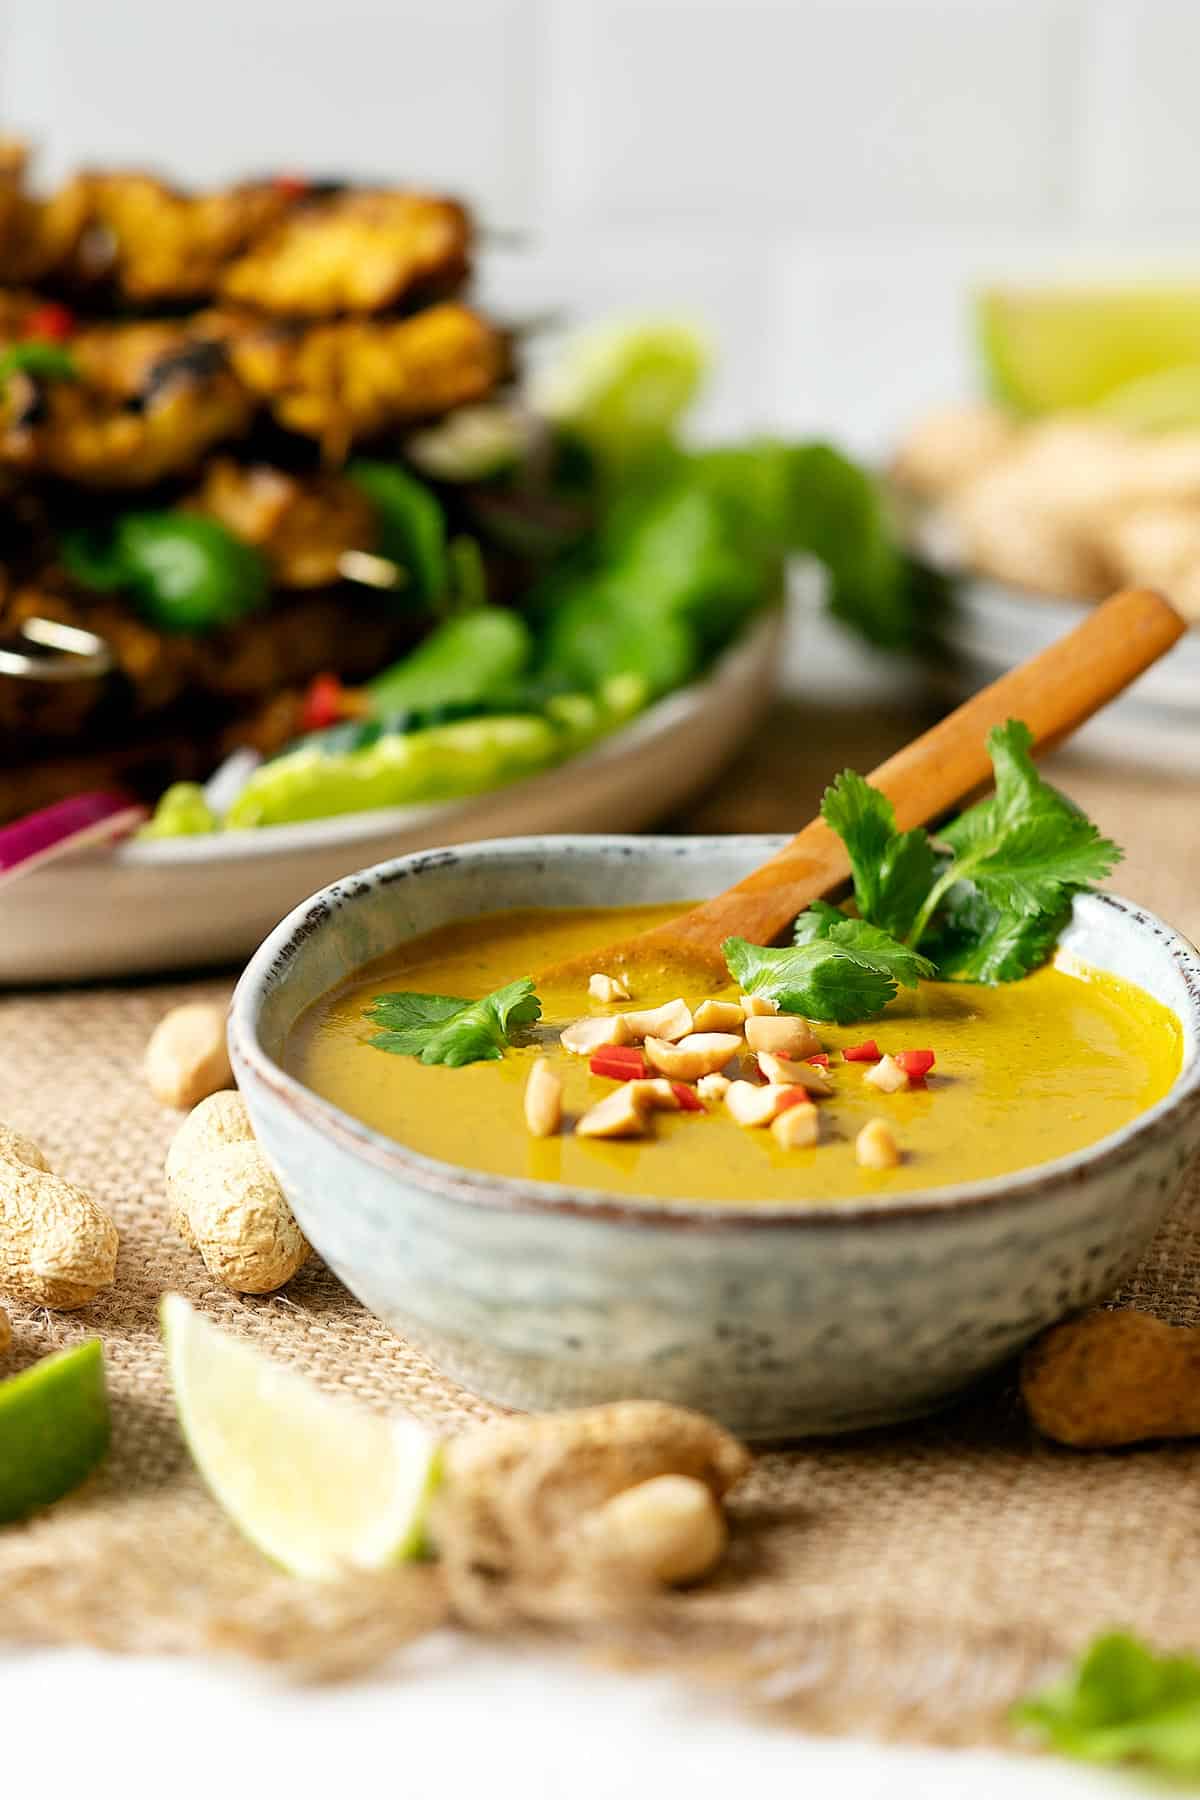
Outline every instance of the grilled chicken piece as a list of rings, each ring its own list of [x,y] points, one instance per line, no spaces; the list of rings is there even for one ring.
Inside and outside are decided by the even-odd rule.
[[[36,282],[64,267],[76,257],[90,219],[90,203],[86,177],[75,177],[47,199],[31,195],[24,186],[28,163],[28,148],[18,140],[0,140],[0,280],[13,284]]]
[[[467,212],[454,201],[413,193],[350,189],[299,203],[225,270],[217,286],[225,300],[279,314],[311,316],[372,312],[391,307],[415,289],[443,294],[453,291],[467,273],[471,231]]]
[[[336,474],[296,476],[266,464],[241,465],[228,458],[217,458],[208,465],[202,485],[185,504],[218,520],[237,536],[259,548],[270,562],[276,583],[284,588],[308,588],[334,584],[339,578],[339,562],[345,550],[373,550],[377,535],[375,517],[368,499],[355,484]]]
[[[104,245],[95,249],[89,275],[105,274],[126,298],[140,305],[207,298],[215,292],[225,269],[258,237],[280,221],[296,202],[294,192],[285,184],[268,181],[246,183],[209,193],[185,194],[142,172],[84,175],[91,227],[104,234]]]
[[[208,314],[201,327],[221,337],[237,375],[271,410],[282,426],[320,441],[328,459],[339,460],[354,440],[372,436],[388,428],[433,416],[487,395],[506,371],[507,349],[502,336],[478,314],[452,301],[399,320],[343,320],[310,326],[265,322],[244,314]]]
[[[175,321],[96,325],[78,331],[69,343],[79,380],[45,378],[24,371],[10,377],[0,391],[0,464],[51,475],[98,489],[139,487],[192,470],[215,444],[240,436],[250,424],[256,404],[232,372],[222,348]]]

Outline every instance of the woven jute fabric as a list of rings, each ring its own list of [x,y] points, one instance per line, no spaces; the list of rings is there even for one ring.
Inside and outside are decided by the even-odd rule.
[[[934,1420],[870,1435],[765,1451],[732,1499],[733,1550],[715,1581],[633,1617],[595,1614],[583,1600],[533,1624],[556,1641],[720,1681],[815,1728],[975,1742],[1002,1732],[1009,1703],[1105,1626],[1128,1625],[1164,1647],[1197,1643],[1200,1449],[1185,1443],[1103,1455],[1074,1454],[1037,1440],[1024,1420],[1010,1369]],[[149,1097],[138,1070],[150,1028],[179,999],[228,995],[229,979],[8,996],[0,1001],[0,1118],[38,1140],[54,1168],[92,1191],[117,1220],[122,1240],[115,1288],[79,1315],[10,1307],[16,1340],[3,1374],[94,1333],[104,1340],[115,1428],[110,1460],[77,1494],[29,1523],[0,1531],[0,1643],[93,1643],[113,1650],[248,1653],[300,1674],[353,1675],[445,1618],[451,1603],[435,1566],[334,1587],[303,1584],[276,1571],[229,1526],[196,1477],[175,1421],[155,1312],[163,1291],[185,1293],[218,1324],[348,1399],[379,1411],[404,1410],[450,1433],[492,1412],[366,1313],[316,1261],[275,1297],[239,1300],[214,1285],[171,1227],[163,1189],[162,1158],[177,1120]],[[1061,763],[1059,778],[1130,852],[1119,886],[1194,934],[1200,933],[1195,782]],[[778,829],[807,816],[816,786],[843,761],[865,766],[911,728],[900,715],[830,724],[811,783],[781,768],[780,745],[813,740],[812,717],[781,711],[768,738],[776,754],[755,751],[684,821],[704,829]],[[1200,1320],[1200,1174],[1194,1176],[1125,1296],[1175,1322]]]

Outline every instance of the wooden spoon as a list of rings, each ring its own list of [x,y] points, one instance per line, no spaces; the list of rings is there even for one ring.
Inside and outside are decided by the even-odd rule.
[[[1028,723],[1039,751],[1058,743],[1124,689],[1177,642],[1187,624],[1160,594],[1142,588],[1114,594],[1064,637],[979,692],[876,769],[868,779],[892,800],[900,829],[922,825],[943,815],[992,776],[985,740],[991,727],[1016,717]],[[732,888],[648,932],[563,962],[544,972],[543,979],[585,985],[591,972],[661,974],[669,967],[697,980],[727,979],[720,946],[730,935],[769,945],[814,900],[841,886],[850,874],[842,840],[818,817],[761,867]]]

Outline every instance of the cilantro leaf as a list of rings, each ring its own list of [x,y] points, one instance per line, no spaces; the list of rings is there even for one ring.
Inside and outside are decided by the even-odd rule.
[[[1071,801],[1042,779],[1031,760],[1032,733],[1024,722],[1013,720],[989,733],[988,746],[995,772],[996,792],[955,819],[940,835],[955,856],[954,870],[958,879],[968,876],[981,893],[1002,911],[1028,915],[1060,909],[1065,894],[1106,877],[1122,854]]]
[[[916,987],[919,975],[934,973],[930,962],[865,921],[848,919],[833,908],[819,905],[797,922],[797,929],[804,933],[799,943],[779,949],[762,948],[737,937],[725,941],[723,950],[728,968],[744,992],[764,994],[775,1000],[782,1012],[843,1023],[876,1015],[895,997],[898,985]]]
[[[1200,1660],[1190,1655],[1159,1655],[1125,1633],[1112,1633],[1097,1640],[1082,1657],[1075,1670],[1057,1685],[1022,1702],[1013,1712],[1014,1722],[1040,1733],[1058,1752],[1084,1760],[1107,1763],[1134,1759],[1176,1772],[1200,1773]]]
[[[851,863],[857,907],[861,916],[898,937],[907,935],[935,878],[935,854],[927,833],[920,828],[900,833],[891,801],[854,771],[841,772],[822,799],[821,813],[827,824],[843,838]]]
[[[851,863],[857,909],[862,919],[916,948],[922,944],[932,954],[943,978],[992,983],[1018,978],[1046,960],[1069,917],[1072,895],[1108,875],[1122,854],[1067,797],[1041,778],[1031,757],[1033,735],[1023,722],[1011,720],[991,732],[987,741],[995,776],[995,793],[953,820],[933,839],[924,830],[898,831],[893,807],[886,797],[854,772],[843,772],[825,794],[821,814],[844,841]],[[831,934],[807,916],[796,928],[808,939]]]
[[[1004,912],[994,906],[967,881],[950,887],[931,933],[923,940],[942,979],[994,985],[1020,978],[1047,960],[1071,916],[1069,896],[1057,909],[1033,915]]]
[[[884,930],[862,919],[851,918],[827,903],[818,901],[795,920],[793,942],[797,946],[818,941],[829,942],[889,973],[902,986],[915,988],[920,977],[931,977],[935,972],[933,964]]]
[[[369,1039],[372,1046],[391,1053],[418,1056],[423,1063],[457,1067],[479,1060],[500,1060],[514,1029],[535,1023],[542,1013],[531,978],[521,978],[476,1001],[414,992],[398,992],[380,995],[363,1015],[386,1029]]]

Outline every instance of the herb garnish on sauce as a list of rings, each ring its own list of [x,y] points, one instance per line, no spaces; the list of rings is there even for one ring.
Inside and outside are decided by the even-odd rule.
[[[526,977],[503,986],[477,1001],[417,992],[396,992],[379,995],[363,1016],[386,1028],[369,1040],[372,1046],[390,1053],[417,1056],[422,1063],[459,1067],[478,1060],[500,1060],[515,1028],[534,1024],[542,1014],[532,979]]]
[[[922,829],[899,831],[891,801],[852,770],[841,773],[823,797],[822,816],[847,846],[858,920],[820,902],[796,920],[794,947],[769,951],[732,938],[723,946],[730,972],[747,991],[768,994],[783,1011],[840,1022],[875,1016],[895,996],[898,986],[915,987],[919,976],[993,984],[1021,977],[1046,960],[1069,916],[1073,894],[1108,875],[1122,854],[1073,803],[1041,778],[1031,758],[1032,734],[1024,722],[1010,721],[988,735],[996,792],[932,835]]]

